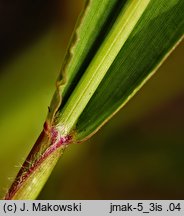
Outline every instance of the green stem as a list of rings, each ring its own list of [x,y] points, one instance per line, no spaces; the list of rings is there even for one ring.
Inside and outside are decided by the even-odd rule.
[[[38,195],[51,173],[53,169],[59,158],[68,144],[72,142],[72,136],[61,137],[55,126],[52,127],[46,122],[43,130],[36,142],[30,153],[23,164],[13,183],[4,198],[9,200],[16,199],[35,199]]]

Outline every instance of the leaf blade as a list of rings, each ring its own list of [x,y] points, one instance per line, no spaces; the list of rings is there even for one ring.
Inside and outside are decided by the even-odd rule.
[[[184,30],[184,22],[182,14],[184,7],[183,1],[174,1],[178,3],[171,6],[168,2],[164,1],[152,1],[152,3],[147,10],[142,20],[138,23],[136,28],[126,43],[125,47],[121,51],[115,62],[109,71],[110,78],[106,77],[102,82],[82,114],[79,118],[76,128],[76,136],[78,141],[85,139],[98,130],[104,123],[108,119],[128,101],[130,97],[134,95],[133,91],[143,84],[148,76],[149,77],[151,73],[154,69],[169,51],[182,37]],[[120,86],[119,91],[124,93],[113,92],[118,86]],[[112,72],[119,63],[119,67],[114,74]],[[147,20],[151,20],[147,24],[146,29],[144,21]],[[125,71],[131,71],[130,76],[126,75]],[[156,26],[157,28],[155,32],[151,26]],[[142,80],[138,79],[142,72]],[[145,67],[140,69],[140,66],[145,64]],[[133,79],[135,83],[130,83],[131,79]],[[124,80],[122,84],[117,80]],[[149,50],[149,49],[153,51],[151,56]],[[154,51],[155,44],[160,44],[156,47]],[[164,44],[163,38],[167,38]],[[146,65],[144,59],[148,60]],[[139,57],[142,60],[135,60]],[[136,68],[138,68],[137,75],[136,75]],[[142,47],[147,47],[146,51]],[[113,84],[113,80],[118,82]],[[167,3],[168,10],[165,8]],[[150,11],[152,6],[152,14]],[[131,62],[135,62],[132,66]],[[130,65],[131,65],[134,69],[133,71]],[[153,16],[153,19],[148,18]],[[124,76],[121,72],[124,71]],[[145,70],[147,73],[143,74]],[[114,89],[111,91],[108,89]],[[162,39],[159,43],[160,38]],[[174,31],[172,31],[174,27]]]
[[[127,39],[129,35],[141,16],[145,9],[149,5],[150,0],[143,1],[131,0],[133,1],[128,1],[124,8],[120,13],[112,28],[104,40],[98,51],[92,60],[81,79],[74,90],[60,114],[61,116],[60,121],[62,125],[64,125],[65,129],[64,133],[68,134],[73,128],[78,118],[81,114],[98,86],[102,80],[114,60]]]

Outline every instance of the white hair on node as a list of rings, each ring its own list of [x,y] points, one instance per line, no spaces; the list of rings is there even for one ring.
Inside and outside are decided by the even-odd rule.
[[[64,136],[66,136],[68,131],[67,132],[67,127],[62,124],[58,124],[56,127],[56,129],[59,133],[60,138]]]

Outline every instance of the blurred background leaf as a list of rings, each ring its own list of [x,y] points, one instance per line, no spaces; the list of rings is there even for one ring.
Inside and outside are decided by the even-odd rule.
[[[184,175],[182,169],[184,160],[182,156],[184,148],[184,139],[183,135],[184,121],[183,109],[184,110],[183,62],[184,42],[180,45],[164,64],[157,73],[122,111],[117,114],[105,127],[88,142],[70,146],[56,167],[48,182],[39,197],[41,199],[172,199],[184,199],[183,185]],[[17,8],[11,1],[1,1],[9,10],[10,6],[15,10],[12,17],[19,13],[19,20],[26,24],[16,28],[13,21],[6,21],[9,31],[9,38],[2,40],[0,46],[10,46],[10,48],[1,49],[0,96],[1,100],[0,113],[0,132],[1,140],[0,151],[1,175],[0,179],[1,197],[10,184],[9,177],[14,177],[19,168],[13,166],[21,164],[28,153],[41,130],[52,94],[55,87],[54,84],[61,66],[61,61],[65,51],[67,42],[75,23],[76,18],[82,6],[82,1],[56,1],[46,1],[39,0],[40,8],[30,1],[16,1]],[[21,9],[22,15],[19,11],[22,5],[30,9],[30,16],[25,20],[25,9]],[[58,12],[48,21],[55,3]],[[37,20],[35,14],[35,7],[38,11]],[[32,25],[26,20],[33,20]],[[2,17],[8,17],[8,12]],[[48,12],[42,13],[43,8]],[[1,31],[5,32],[2,26]],[[34,25],[38,25],[37,30]],[[31,8],[30,4],[34,4]],[[12,30],[10,26],[14,26]]]

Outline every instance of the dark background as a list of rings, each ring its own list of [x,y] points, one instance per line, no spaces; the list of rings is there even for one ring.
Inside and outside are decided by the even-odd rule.
[[[155,75],[123,109],[90,140],[82,144],[75,144],[69,147],[59,162],[38,199],[184,199],[184,173],[183,169],[184,159],[183,155],[184,149],[184,87],[183,82],[184,78],[183,67],[184,43],[181,43]],[[0,0],[0,165],[0,193],[2,197],[35,141],[41,130],[54,89],[54,83],[59,72],[67,45],[78,14],[81,10],[83,1],[39,0]]]

